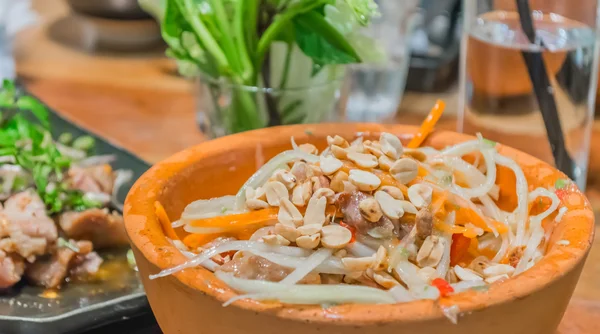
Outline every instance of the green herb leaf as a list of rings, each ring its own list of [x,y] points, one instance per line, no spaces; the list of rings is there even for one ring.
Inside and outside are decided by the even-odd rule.
[[[356,52],[344,37],[332,26],[327,22],[323,16],[315,11],[313,11],[299,15],[294,19],[294,23],[296,34],[296,42],[303,53],[312,59],[314,63],[319,65],[340,64],[346,64],[360,62],[360,59]]]
[[[473,290],[479,292],[485,292],[489,290],[489,286],[487,285],[480,285],[482,286],[477,286],[470,288]]]
[[[17,99],[16,105],[18,109],[30,111],[39,121],[42,126],[49,129],[49,116],[48,112],[43,104],[34,98],[29,96],[22,96]]]
[[[404,247],[400,247],[399,251],[399,255],[403,257],[403,258],[407,258],[411,255],[410,254],[407,248]]]
[[[5,79],[2,84],[2,89],[0,92],[0,107],[13,107],[16,95],[16,88],[14,84],[11,80]]]
[[[87,151],[91,149],[95,144],[95,140],[93,137],[89,136],[81,136],[74,140],[73,144],[73,148],[84,151]]]
[[[355,16],[357,20],[361,25],[365,26],[369,24],[372,18],[381,16],[380,15],[377,4],[372,0],[344,0],[347,5],[352,9]]]
[[[497,142],[484,138],[482,140],[485,146],[489,148],[494,148],[497,144]]]
[[[73,139],[73,135],[70,133],[65,132],[65,133],[60,134],[58,138],[58,142],[62,144],[66,145],[70,144]]]
[[[77,253],[81,252],[80,251],[79,247],[71,242],[64,239],[65,238],[59,237],[57,241],[57,246],[61,248],[68,248],[74,252]]]
[[[128,249],[126,257],[127,257],[128,264],[130,268],[137,271],[137,266],[134,255],[132,249]]]
[[[563,178],[559,179],[555,182],[555,188],[558,189],[562,189],[569,185],[570,181],[567,179],[561,179]]]

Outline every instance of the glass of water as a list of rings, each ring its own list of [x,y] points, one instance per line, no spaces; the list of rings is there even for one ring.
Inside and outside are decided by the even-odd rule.
[[[379,55],[370,58],[379,60],[349,66],[341,92],[340,105],[341,120],[352,122],[386,122],[394,119],[404,91],[407,77],[410,54],[410,33],[414,25],[418,6],[418,0],[377,0],[381,16],[377,18],[366,28],[360,33],[375,41],[371,52]]]
[[[598,72],[598,0],[582,0],[578,1],[562,0],[464,0],[464,35],[462,47],[458,130],[473,134],[479,132],[486,138],[522,150],[550,163],[555,163],[556,142],[548,139],[564,137],[564,146],[573,162],[570,173],[581,189],[585,187]],[[527,24],[522,25],[523,9],[528,7],[534,30],[527,30]],[[554,104],[558,115],[559,122],[551,122],[547,109],[554,109]],[[540,79],[545,77],[548,83],[540,87]],[[544,66],[531,66],[533,60]]]

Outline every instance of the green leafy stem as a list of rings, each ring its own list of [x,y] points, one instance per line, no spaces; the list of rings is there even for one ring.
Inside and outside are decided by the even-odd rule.
[[[340,12],[352,13],[347,19],[349,23],[359,22],[368,25],[368,19],[376,14],[376,6],[373,0],[153,0],[140,0],[143,6],[160,19],[162,35],[170,49],[168,54],[177,60],[185,74],[197,75],[198,71],[208,80],[223,80],[232,85],[273,88],[270,81],[272,59],[268,56],[275,41],[286,42],[289,51],[295,46],[313,62],[314,75],[325,66],[354,63],[363,61],[352,44],[326,17],[326,7],[331,6]],[[231,132],[237,132],[280,123],[282,110],[292,105],[298,107],[302,104],[295,102],[282,107],[278,100],[268,94],[258,94],[247,89],[233,89],[232,104],[222,117],[228,119]],[[279,88],[284,88],[288,81],[289,67],[294,66],[287,58]],[[264,105],[267,110],[267,120],[261,113]]]

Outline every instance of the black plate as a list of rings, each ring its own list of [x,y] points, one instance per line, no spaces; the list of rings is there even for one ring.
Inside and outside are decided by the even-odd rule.
[[[124,269],[120,275],[110,275],[102,282],[67,284],[58,292],[58,298],[50,299],[41,296],[45,289],[27,285],[23,283],[0,295],[0,334],[41,333],[45,334],[64,333],[81,333],[95,329],[94,333],[107,332],[99,327],[113,324],[111,331],[116,333],[114,323],[124,321],[128,322],[137,321],[140,327],[157,329],[142,286],[136,272]],[[72,133],[75,137],[83,135],[90,135],[96,139],[96,154],[116,154],[117,160],[112,164],[114,169],[127,169],[133,171],[134,177],[130,184],[123,186],[119,194],[120,200],[124,201],[126,195],[133,182],[149,168],[148,164],[139,158],[59,116],[56,112],[50,110],[52,129],[55,137],[64,132]],[[105,261],[101,270],[107,266],[126,266],[125,249],[101,254]],[[143,333],[156,333],[156,331],[147,330]],[[124,327],[131,326],[123,322]]]

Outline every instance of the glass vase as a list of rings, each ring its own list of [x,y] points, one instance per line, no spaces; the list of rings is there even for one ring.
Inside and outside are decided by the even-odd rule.
[[[336,78],[306,87],[282,88],[269,88],[234,84],[224,79],[218,80],[202,77],[198,81],[197,121],[204,134],[211,138],[272,126],[295,124],[302,124],[330,122],[335,120],[335,111],[342,79]]]

